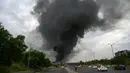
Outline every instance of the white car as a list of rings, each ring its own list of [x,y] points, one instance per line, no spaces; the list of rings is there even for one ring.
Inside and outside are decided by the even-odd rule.
[[[93,66],[94,69],[98,68],[96,67],[98,66]]]
[[[98,68],[98,71],[107,71],[109,69],[107,67],[103,66],[102,66]]]
[[[93,66],[88,66],[88,68],[91,68]]]

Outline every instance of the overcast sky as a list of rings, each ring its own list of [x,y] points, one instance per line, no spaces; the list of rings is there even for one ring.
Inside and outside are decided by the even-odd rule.
[[[77,45],[74,51],[80,51],[69,61],[78,61],[83,60],[83,61],[87,60],[91,60],[94,59],[93,53],[91,52],[95,52],[95,56],[97,59],[106,58],[111,58],[112,56],[112,51],[110,47],[111,46],[107,44],[110,43],[116,43],[113,45],[114,51],[115,52],[120,50],[129,49],[130,51],[130,45],[129,47],[130,41],[130,37],[129,39],[130,33],[130,12],[128,11],[126,15],[116,23],[115,22],[116,28],[114,30],[104,31],[99,30],[101,29],[96,29],[96,31],[90,31],[85,34],[84,38],[79,40],[80,42],[81,43]],[[33,6],[35,5],[35,0],[0,0],[0,22],[4,23],[2,25],[7,29],[14,35],[23,34],[26,36],[32,31],[35,30],[38,25],[39,25],[35,17],[29,13],[33,10]],[[42,43],[40,39],[36,41],[38,42],[40,41]],[[34,31],[35,36],[37,35]],[[38,44],[38,46],[42,46],[40,45]],[[123,3],[126,4],[127,6],[127,3]],[[32,37],[34,36],[32,35],[31,35]]]
[[[26,32],[32,31],[38,24],[36,20],[30,13],[33,9],[32,5],[33,7],[35,3],[35,0],[0,0],[0,20],[3,24],[5,27],[6,28],[13,34],[17,34],[22,33],[22,34]]]

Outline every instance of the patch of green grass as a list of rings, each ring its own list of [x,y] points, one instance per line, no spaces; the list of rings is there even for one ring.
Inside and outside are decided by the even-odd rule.
[[[29,69],[29,68],[24,65],[25,64],[19,63],[13,63],[12,66],[9,67],[9,70],[12,72],[16,71],[14,72],[19,71],[25,71]]]
[[[0,73],[10,73],[10,69],[9,71],[8,67],[4,66],[0,66]]]

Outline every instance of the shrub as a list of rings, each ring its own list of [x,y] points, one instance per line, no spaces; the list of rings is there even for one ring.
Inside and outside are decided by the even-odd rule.
[[[29,69],[23,64],[21,63],[13,63],[11,67],[9,68],[11,72],[12,71],[24,71]]]

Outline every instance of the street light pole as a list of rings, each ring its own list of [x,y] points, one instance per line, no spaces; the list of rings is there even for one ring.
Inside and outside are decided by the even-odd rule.
[[[114,50],[113,46],[115,43],[112,44],[108,43],[108,45],[112,46],[111,47],[113,58],[115,55],[114,54]]]
[[[29,52],[28,59],[28,67],[29,69],[30,61],[30,51],[32,48],[32,44],[30,44]],[[34,40],[33,42],[35,42]]]
[[[111,46],[113,58],[115,57],[113,45],[116,43],[111,44],[109,43],[107,44]],[[115,73],[114,67],[113,69],[113,73]]]
[[[96,60],[95,56],[95,52],[93,52],[94,60]]]
[[[29,51],[28,60],[28,67],[29,69],[30,61],[30,56],[31,44],[30,45]]]
[[[111,45],[113,57],[116,56],[114,54],[114,50],[113,45]]]
[[[30,52],[29,50],[28,62],[28,67],[29,69],[30,59]]]

